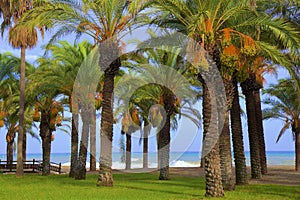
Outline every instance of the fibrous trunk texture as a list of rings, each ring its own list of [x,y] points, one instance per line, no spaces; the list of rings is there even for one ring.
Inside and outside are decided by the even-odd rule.
[[[125,169],[131,169],[131,133],[126,133],[126,154],[125,159],[126,159],[125,164],[125,166],[126,164]]]
[[[90,115],[89,109],[82,109],[81,113],[82,121],[82,131],[80,145],[78,161],[77,167],[75,175],[75,179],[78,180],[82,180],[86,179],[86,167],[87,153],[89,137],[89,125],[90,119],[89,115]]]
[[[150,127],[147,123],[147,125],[145,125],[144,130],[143,147],[143,168],[146,169],[148,168],[148,138],[150,131]]]
[[[78,114],[72,113],[72,122],[71,139],[71,164],[70,168],[69,177],[75,177],[75,172],[77,167],[78,155],[78,120]]]
[[[239,102],[239,98],[238,85],[236,80],[233,80],[234,92],[234,97],[232,107],[230,111],[231,121],[231,129],[232,133],[233,149],[234,154],[235,170],[236,184],[239,185],[248,184],[247,173],[246,162],[245,160],[244,145],[242,128],[241,115],[241,110]]]
[[[255,86],[252,86],[256,84],[255,77],[254,75],[250,75],[250,76],[247,80],[242,83],[241,83],[243,94],[245,95],[246,101],[247,120],[248,124],[248,131],[249,139],[250,151],[251,173],[251,177],[254,179],[260,179],[261,177],[260,153],[260,149],[258,139],[257,129],[256,122],[256,114],[254,92],[253,93]]]
[[[49,175],[50,173],[50,161],[51,143],[51,136],[52,132],[49,126],[50,122],[50,112],[46,110],[42,110],[41,115],[40,132],[40,136],[42,140],[42,146],[43,160],[42,175]]]
[[[96,171],[96,113],[94,112],[91,113],[92,119],[91,117],[90,132],[90,171]]]
[[[160,131],[158,135],[159,137],[159,141],[158,146],[160,163],[159,161],[159,168],[160,172],[159,176],[159,180],[169,180],[169,162],[170,144],[170,117],[167,113],[166,120],[166,121],[163,127]]]
[[[261,105],[260,91],[258,90],[254,90],[255,103],[256,115],[256,121],[258,138],[260,151],[260,155],[261,173],[264,174],[262,175],[267,174],[267,162],[266,151],[264,134],[263,125],[263,121]]]

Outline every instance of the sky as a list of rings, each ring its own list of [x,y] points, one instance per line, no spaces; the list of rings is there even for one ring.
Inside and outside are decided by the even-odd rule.
[[[171,152],[177,152],[192,151],[197,152],[201,150],[202,132],[202,128],[198,129],[194,124],[187,119],[183,117],[179,124],[178,130],[172,132],[171,139]],[[274,120],[263,121],[265,137],[266,145],[266,151],[294,151],[294,146],[291,132],[287,131],[278,143],[275,142],[278,134],[283,124],[282,121]],[[57,129],[55,133],[55,139],[52,143],[52,153],[69,153],[71,148],[70,139],[70,135]],[[53,32],[47,32],[43,41],[39,40],[38,44],[32,49],[26,51],[26,60],[32,63],[40,56],[42,56],[44,52],[41,48],[41,46],[47,44],[48,41]],[[27,148],[27,153],[41,153],[42,146],[40,141],[28,135]],[[18,57],[21,51],[18,49],[12,49],[7,42],[7,35],[4,35],[4,37],[0,39],[0,53],[11,52]],[[113,151],[119,151],[120,135],[120,124],[114,125]],[[139,144],[140,132],[136,132],[133,136],[132,146],[132,152],[142,152],[142,145]],[[242,116],[242,121],[245,151],[249,151],[246,116]],[[5,128],[0,128],[0,154],[5,154],[6,150],[6,145],[5,138],[6,132]],[[154,129],[151,133],[149,142],[150,152],[156,150],[156,143],[155,132]],[[272,83],[276,83],[276,78],[267,74],[266,79],[265,87]],[[287,71],[283,69],[279,69],[278,78],[285,78],[289,76]],[[98,140],[97,151],[99,151],[99,134],[100,120],[98,117],[97,122],[97,138]],[[135,36],[143,38],[146,34],[142,32],[136,32]],[[73,37],[62,38],[72,43],[74,42]],[[240,101],[243,110],[245,110],[245,103],[242,98]],[[198,109],[201,109],[201,106],[197,105],[193,105]],[[87,39],[91,41],[89,38],[81,38],[83,39]],[[263,109],[266,106],[262,105]],[[37,135],[39,130],[36,130]]]

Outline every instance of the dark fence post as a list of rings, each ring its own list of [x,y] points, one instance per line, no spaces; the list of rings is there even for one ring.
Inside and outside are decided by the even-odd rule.
[[[59,163],[59,174],[61,174],[61,163]]]
[[[33,173],[35,170],[35,159],[33,159],[33,164],[32,169],[33,167]]]
[[[6,161],[6,165],[10,166],[9,167],[10,172],[14,171],[13,170],[12,167],[13,169],[13,163],[9,164],[8,165],[8,161]]]

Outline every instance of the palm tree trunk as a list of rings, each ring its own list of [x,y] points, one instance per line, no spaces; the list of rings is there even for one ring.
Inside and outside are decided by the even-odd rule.
[[[17,153],[17,163],[16,176],[19,177],[23,176],[24,175],[23,164],[23,149],[24,121],[24,117],[25,97],[25,70],[26,66],[25,55],[26,48],[23,46],[21,46],[21,63],[20,82],[20,89],[19,116],[19,128],[17,146],[18,144]]]
[[[11,141],[13,142],[9,141],[11,142],[7,142],[7,164],[9,165],[13,163],[13,143],[15,142]]]
[[[221,170],[222,182],[224,190],[228,190],[229,191],[234,190],[235,186],[235,183],[232,171],[232,160],[231,151],[230,138],[229,119],[229,111],[227,111],[225,119],[224,126],[221,133],[219,143],[220,154]]]
[[[112,152],[113,130],[113,125],[114,121],[113,116],[113,102],[114,80],[114,76],[118,73],[121,63],[118,53],[119,51],[117,42],[113,41],[112,42],[102,43],[99,52],[101,56],[99,62],[100,67],[105,70],[104,71],[103,100],[102,105],[101,130],[100,135],[101,139],[100,150],[100,168],[97,183],[98,186],[113,186],[112,167]]]
[[[86,179],[86,167],[87,153],[89,137],[89,114],[90,114],[88,110],[82,110],[82,123],[83,121],[82,128],[82,133],[81,137],[79,154],[77,167],[75,175],[75,180],[82,180]]]
[[[129,132],[130,133],[126,133],[126,153],[125,160],[126,158],[125,165],[126,163],[125,169],[131,169],[131,133]]]
[[[160,137],[159,136],[160,132],[159,131],[156,137],[157,137],[157,169],[160,169],[161,163],[161,152],[159,150],[159,145],[161,142],[160,141]]]
[[[50,174],[50,160],[51,144],[51,135],[50,133],[48,137],[48,134],[43,140],[42,138],[43,159],[43,164],[42,175],[45,176]]]
[[[14,125],[15,127],[14,123],[11,127],[11,128],[8,129],[6,139],[7,137],[7,164],[9,165],[13,163],[13,150],[15,134],[15,130]]]
[[[300,171],[300,128],[298,127],[296,132],[295,135],[295,169],[296,171]]]
[[[78,133],[77,129],[78,125],[78,114],[76,114],[72,113],[72,122],[71,139],[71,163],[70,168],[69,177],[75,177],[75,172],[77,167],[78,153]]]
[[[224,190],[228,190],[229,191],[234,190],[235,186],[235,182],[232,171],[232,162],[231,147],[230,138],[229,117],[229,110],[231,109],[233,100],[234,94],[232,83],[232,81],[227,79],[223,77],[223,81],[225,89],[226,95],[226,101],[227,99],[226,105],[225,118],[224,122],[223,127],[218,127],[222,129],[222,131],[220,137],[219,144],[220,154],[221,168],[221,172],[222,182]],[[220,116],[221,118],[220,114],[224,114],[223,113],[219,113],[219,118]]]
[[[205,168],[205,161],[204,157],[201,157],[200,162],[200,168]],[[202,145],[202,147],[201,153],[202,155],[203,151],[204,146]],[[204,135],[202,138],[202,144],[204,143]]]
[[[246,98],[246,108],[247,112],[248,130],[249,139],[250,151],[251,171],[251,177],[255,179],[260,179],[261,177],[260,155],[260,150],[258,140],[257,128],[256,123],[255,102],[254,95],[252,87],[252,83],[256,80],[250,77],[245,81],[241,84],[243,92]]]
[[[234,97],[232,107],[230,111],[231,121],[231,128],[232,134],[233,148],[234,154],[235,168],[236,184],[240,185],[247,184],[248,184],[247,176],[247,172],[246,165],[244,149],[243,136],[242,127],[241,116],[240,114],[241,110],[239,102],[239,96],[238,87],[236,79],[233,80],[234,92]]]
[[[159,180],[169,180],[169,162],[170,144],[170,116],[168,113],[166,116],[166,121],[162,129],[160,130],[159,135],[159,141],[158,145],[159,157],[160,160],[159,165],[160,174],[159,175]]]
[[[144,130],[143,145],[143,169],[147,169],[148,167],[148,138],[150,131],[150,126],[149,124],[145,124],[144,126]]]
[[[49,175],[50,173],[50,161],[51,143],[51,130],[49,126],[50,119],[50,115],[47,111],[43,110],[42,111],[41,115],[40,132],[40,136],[42,140],[42,145],[43,161],[42,175]]]
[[[222,184],[221,171],[220,166],[219,143],[218,141],[214,146],[207,154],[204,158],[205,168],[206,190],[206,196],[217,197],[224,196],[224,190]],[[203,87],[203,99],[202,103],[203,111],[203,141],[208,140],[216,140],[215,136],[218,135],[218,125],[216,119],[211,121],[212,115],[212,108],[211,99],[208,88],[205,82],[201,80]],[[210,131],[215,131],[214,133],[212,132],[208,133],[210,127]],[[202,154],[204,152],[204,148],[203,150]]]
[[[103,96],[102,108],[101,127],[100,142],[101,140],[100,149],[100,169],[97,184],[99,186],[113,186],[112,168],[112,150],[113,128],[113,98],[114,80],[115,74],[105,71],[104,77]]]
[[[258,90],[254,90],[255,103],[256,115],[256,122],[258,138],[259,145],[260,151],[260,157],[261,173],[264,174],[262,175],[267,174],[267,162],[265,144],[264,133],[263,126],[263,122],[261,104],[260,91]]]
[[[23,160],[26,161],[26,154],[27,140],[26,130],[24,127],[24,131],[23,134],[24,132],[23,137],[23,149],[22,147]]]
[[[91,115],[92,119],[91,120],[90,131],[90,171],[96,171],[96,113],[95,112],[91,113]]]

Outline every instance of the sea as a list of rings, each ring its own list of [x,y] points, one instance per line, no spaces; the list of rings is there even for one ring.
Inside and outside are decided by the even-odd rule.
[[[170,167],[200,167],[200,162],[201,154],[198,152],[170,152]],[[276,166],[277,165],[290,166],[294,165],[295,161],[295,152],[291,151],[267,151],[267,161],[268,165]],[[51,153],[51,162],[60,163],[64,166],[70,166],[70,153]],[[113,163],[112,166],[113,169],[125,169],[125,164],[122,160],[122,154],[118,152],[114,152],[112,156]],[[132,161],[131,168],[142,168],[143,157],[143,153],[137,152],[133,152],[131,160]],[[157,168],[157,152],[151,152],[148,154],[149,168]],[[26,160],[31,160],[33,159],[38,160],[42,160],[42,154],[27,154]],[[249,167],[250,163],[250,152],[245,152],[246,159],[246,163]],[[6,154],[0,154],[0,160],[6,160]],[[89,165],[89,156],[88,154],[87,163],[87,168]],[[96,158],[99,158],[99,154],[97,154]],[[14,155],[14,160],[16,160],[16,155]],[[97,164],[99,161],[97,159]]]

